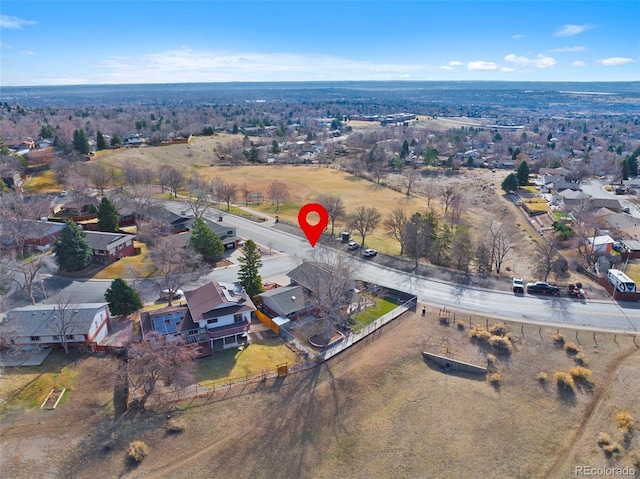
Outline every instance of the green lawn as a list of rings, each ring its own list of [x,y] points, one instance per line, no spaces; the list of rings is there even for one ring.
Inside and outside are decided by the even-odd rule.
[[[275,370],[278,365],[288,363],[290,367],[298,360],[298,356],[278,339],[274,338],[262,340],[258,343],[251,344],[241,350],[237,348],[230,349],[216,353],[211,357],[198,360],[196,375],[196,381],[203,386],[211,386],[212,381],[216,383],[258,375],[264,372]]]
[[[77,373],[74,367],[74,362],[68,359],[62,349],[56,349],[49,354],[42,365],[17,368],[16,373],[5,374],[0,384],[0,395],[4,399],[0,403],[0,411],[12,409],[29,408],[39,408],[53,388],[67,388],[67,393],[61,398],[61,405],[67,400],[72,389],[73,381]]]
[[[375,298],[375,305],[367,308],[352,316],[352,321],[355,321],[354,328],[355,332],[359,332],[360,330],[380,317],[383,316],[397,307],[397,303],[386,298]]]

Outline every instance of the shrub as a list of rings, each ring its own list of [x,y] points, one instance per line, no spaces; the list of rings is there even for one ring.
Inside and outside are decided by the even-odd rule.
[[[489,344],[499,351],[507,354],[511,352],[513,348],[511,341],[508,337],[502,336],[492,335],[489,340]]]
[[[488,343],[491,337],[491,333],[484,328],[483,326],[479,325],[474,325],[471,329],[469,334],[472,339],[475,339],[481,342]]]
[[[629,454],[629,458],[631,462],[631,465],[637,468],[638,469],[640,469],[640,452],[636,450],[632,450]]]
[[[576,366],[569,371],[569,373],[574,380],[575,381],[579,381],[585,383],[591,383],[591,378],[592,372],[590,369],[580,366]]]
[[[149,453],[149,448],[144,441],[134,441],[129,444],[127,455],[130,460],[137,462],[141,462]]]
[[[578,354],[581,350],[579,346],[575,343],[573,342],[569,342],[564,344],[564,349],[566,353],[570,355],[574,355]]]
[[[563,372],[557,372],[552,376],[556,382],[558,388],[562,390],[574,392],[575,390],[575,383],[573,378],[570,374]]]
[[[166,432],[170,434],[178,434],[183,432],[185,428],[185,426],[183,422],[179,420],[175,419],[172,419],[167,422],[166,427]]]
[[[566,338],[564,334],[560,333],[557,333],[553,335],[552,334],[551,338],[553,342],[557,345],[562,346],[565,344]]]
[[[609,445],[611,444],[611,440],[610,436],[606,433],[601,431],[598,435],[597,439],[597,443],[599,447],[603,448],[604,446]]]
[[[585,353],[581,352],[578,352],[574,357],[574,361],[580,366],[588,366],[589,362],[589,360]]]
[[[635,418],[631,414],[626,411],[620,411],[616,416],[616,421],[618,429],[623,432],[632,431],[635,425]]]
[[[497,323],[493,325],[492,325],[489,331],[491,335],[504,337],[508,335],[509,331],[508,327],[503,323]]]
[[[491,373],[488,377],[488,381],[489,381],[491,385],[496,386],[500,385],[500,384],[502,380],[502,375],[497,372],[493,372],[495,373]]]
[[[548,379],[548,375],[546,372],[542,371],[540,372],[539,372],[537,376],[537,380],[541,383],[546,383]]]
[[[465,325],[464,321],[460,320],[458,320],[456,324],[458,329],[458,330],[462,331],[464,330],[466,325]]]

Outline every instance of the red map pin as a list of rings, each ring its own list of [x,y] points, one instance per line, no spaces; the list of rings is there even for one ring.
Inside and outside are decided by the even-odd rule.
[[[329,220],[329,216],[325,208],[321,204],[315,203],[310,203],[303,206],[298,213],[298,222],[310,244],[314,248],[317,242],[327,225]],[[310,224],[307,220],[307,216],[311,213],[316,213],[319,217],[319,221],[315,224]]]

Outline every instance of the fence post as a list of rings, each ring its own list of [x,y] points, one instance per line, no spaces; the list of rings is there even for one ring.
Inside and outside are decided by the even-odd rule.
[[[594,330],[593,335],[593,339],[596,346],[598,345],[596,338],[596,333]]]

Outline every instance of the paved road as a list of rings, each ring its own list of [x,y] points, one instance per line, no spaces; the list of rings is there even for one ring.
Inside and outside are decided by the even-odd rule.
[[[610,300],[599,301],[581,300],[564,297],[515,296],[509,291],[495,291],[469,287],[435,279],[408,274],[388,268],[369,260],[361,260],[358,276],[362,280],[410,292],[417,295],[420,301],[435,305],[459,309],[475,315],[482,315],[536,324],[555,325],[559,327],[575,327],[620,332],[640,332],[640,305],[635,303],[617,304]],[[250,238],[275,253],[264,258],[261,273],[265,279],[284,275],[312,253],[312,249],[304,239],[272,227],[273,222],[264,224],[229,215],[223,215],[223,222],[237,228],[238,236],[245,238]],[[109,285],[108,281],[72,281],[55,277],[45,280],[45,287],[61,281],[69,284],[55,284],[55,290],[64,287],[67,293],[74,292],[80,301],[101,301],[105,290]],[[237,265],[211,272],[201,283],[214,279],[220,281],[237,281]],[[145,302],[157,299],[158,290],[147,282],[140,282],[136,285],[142,290]],[[168,202],[169,208],[178,213],[185,209],[183,204]],[[208,219],[217,220],[219,212],[212,211],[207,214]]]

